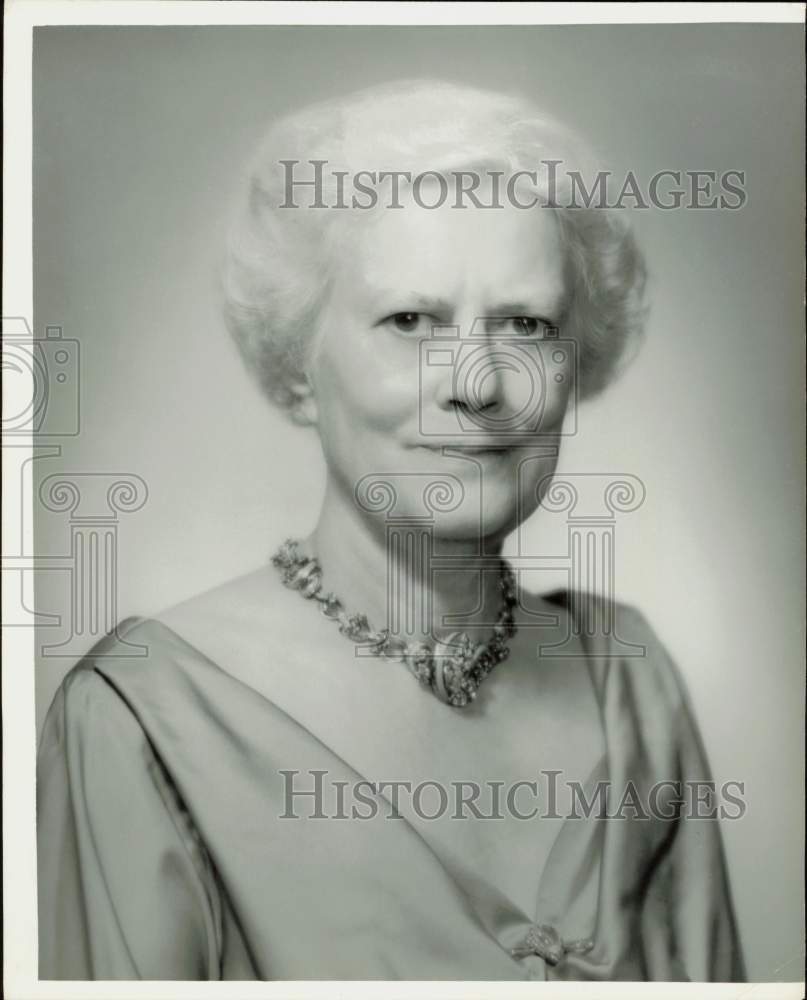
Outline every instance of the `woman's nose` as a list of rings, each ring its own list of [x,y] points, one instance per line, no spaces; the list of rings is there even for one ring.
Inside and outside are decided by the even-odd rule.
[[[446,365],[437,394],[437,401],[445,409],[454,409],[469,414],[493,415],[501,408],[503,401],[503,378],[506,368],[506,360],[496,348],[496,343],[480,328],[468,336],[458,337],[451,349],[451,363]]]

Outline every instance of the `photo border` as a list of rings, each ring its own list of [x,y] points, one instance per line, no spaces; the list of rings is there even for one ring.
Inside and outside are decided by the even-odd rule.
[[[5,152],[4,187],[5,228],[3,293],[5,317],[24,317],[33,329],[32,238],[32,28],[45,25],[210,25],[288,25],[311,26],[367,25],[452,26],[731,23],[804,23],[804,5],[796,3],[547,3],[389,3],[382,7],[361,2],[223,2],[219,0],[136,0],[132,2],[97,2],[93,0],[11,0],[6,5],[4,127]],[[5,628],[2,635],[5,668],[2,679],[3,712],[4,902],[4,994],[12,1000],[48,998],[150,998],[257,997],[316,998],[330,996],[363,997],[506,998],[539,994],[543,997],[698,997],[774,999],[803,997],[803,983],[704,984],[615,982],[609,983],[385,982],[178,982],[40,981],[37,976],[35,792],[36,741],[34,683],[34,634],[30,628]],[[4,495],[3,524],[7,547],[33,552],[33,531],[30,520],[21,538],[19,524],[12,524]],[[14,412],[20,412],[32,390],[17,376],[3,387],[13,395]],[[31,462],[27,462],[22,487],[31,496]],[[16,437],[15,442],[30,453],[31,438]],[[3,469],[9,471],[8,455],[3,451]]]

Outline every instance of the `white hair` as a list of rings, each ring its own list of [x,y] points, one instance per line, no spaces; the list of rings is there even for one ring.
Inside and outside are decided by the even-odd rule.
[[[273,124],[249,170],[246,190],[231,230],[223,276],[225,320],[248,368],[255,374],[268,397],[295,417],[296,387],[305,378],[320,309],[324,302],[332,269],[334,228],[367,212],[303,207],[296,211],[281,207],[287,197],[285,160],[306,164],[318,159],[328,163],[323,179],[324,201],[333,205],[335,170],[353,176],[360,170],[425,172],[497,169],[507,172],[535,171],[549,160],[561,161],[554,200],[571,284],[571,298],[562,334],[578,341],[578,392],[581,399],[599,392],[609,383],[643,328],[645,265],[623,211],[598,207],[563,207],[569,165],[593,178],[593,157],[575,136],[522,98],[434,80],[398,81],[306,107]],[[536,191],[547,201],[547,191]]]

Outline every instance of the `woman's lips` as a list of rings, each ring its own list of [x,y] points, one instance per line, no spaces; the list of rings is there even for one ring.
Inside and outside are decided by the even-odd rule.
[[[461,451],[466,454],[476,456],[500,456],[510,451],[513,445],[499,444],[483,445],[460,442],[443,442],[435,444],[423,444],[416,446],[418,447],[441,455],[446,449],[457,451]]]

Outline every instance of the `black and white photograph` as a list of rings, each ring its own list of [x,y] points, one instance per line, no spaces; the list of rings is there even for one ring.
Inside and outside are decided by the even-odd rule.
[[[39,3],[8,4],[5,210],[3,341],[3,695],[5,994],[11,998],[198,996],[208,980],[225,996],[342,995],[457,996],[555,996],[552,984],[620,984],[632,995],[698,996],[706,984],[735,984],[720,996],[802,997],[804,974],[804,7],[800,4]]]

